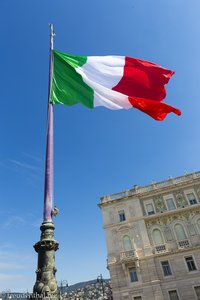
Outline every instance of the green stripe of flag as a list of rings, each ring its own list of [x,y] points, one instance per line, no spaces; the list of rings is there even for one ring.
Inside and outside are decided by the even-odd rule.
[[[87,56],[78,56],[65,54],[54,50],[53,53],[53,72],[52,76],[51,99],[51,103],[56,104],[61,103],[70,106],[76,104],[80,102],[89,108],[93,108],[93,104],[94,92],[83,80],[81,75],[77,73],[75,68],[80,67],[85,64],[87,60]]]

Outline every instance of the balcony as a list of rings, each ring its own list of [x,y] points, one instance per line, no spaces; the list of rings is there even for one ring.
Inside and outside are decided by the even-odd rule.
[[[155,246],[154,250],[155,248],[155,252],[156,254],[163,253],[167,252],[167,249],[165,244],[163,244]]]
[[[190,243],[187,239],[185,240],[177,241],[178,247],[180,249],[184,249],[190,247]]]
[[[120,261],[126,263],[126,262],[130,262],[138,259],[136,255],[135,250],[131,250],[127,251],[124,251],[120,253]]]

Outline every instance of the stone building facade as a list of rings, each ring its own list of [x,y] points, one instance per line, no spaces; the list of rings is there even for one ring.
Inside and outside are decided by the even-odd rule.
[[[102,197],[99,205],[102,211],[105,234],[106,238],[108,259],[108,267],[110,274],[114,300],[200,300],[200,172],[196,172],[179,177],[171,178],[167,180],[142,187],[138,186],[124,192]]]

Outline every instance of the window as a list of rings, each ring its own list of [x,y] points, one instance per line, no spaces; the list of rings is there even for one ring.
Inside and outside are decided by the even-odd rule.
[[[141,296],[138,296],[134,297],[134,300],[142,300],[142,297]]]
[[[136,273],[136,268],[131,268],[130,270],[129,268],[130,281],[133,282],[137,282],[138,280],[137,271]]]
[[[178,241],[187,239],[187,237],[184,230],[183,226],[180,224],[176,224],[174,227],[176,235]]]
[[[168,292],[169,294],[169,296],[170,300],[179,300],[179,298],[178,294],[176,290],[172,290]]]
[[[167,261],[162,261],[161,263],[163,271],[164,276],[168,276],[172,275],[172,272],[168,261],[166,260]]]
[[[126,220],[125,214],[124,210],[122,210],[118,212],[119,216],[120,223],[121,222],[122,222]]]
[[[198,286],[194,287],[194,288],[197,299],[198,300],[200,300],[200,286]]]
[[[153,236],[153,240],[155,244],[156,245],[160,245],[164,244],[163,238],[161,233],[159,229],[154,229],[152,234]]]
[[[166,203],[168,210],[172,210],[176,209],[176,208],[173,198],[168,198],[170,199],[166,199]]]
[[[191,193],[187,194],[187,196],[188,200],[191,205],[196,204],[197,204],[197,201],[195,196],[194,193]]]
[[[193,271],[197,270],[194,260],[192,256],[188,256],[190,257],[185,257],[185,262],[186,260],[187,266],[189,271]]]
[[[150,204],[146,204],[146,210],[148,215],[152,215],[155,214],[154,208],[152,203],[148,203]]]
[[[123,246],[125,251],[127,251],[132,250],[132,246],[130,238],[128,235],[127,235],[123,237]]]

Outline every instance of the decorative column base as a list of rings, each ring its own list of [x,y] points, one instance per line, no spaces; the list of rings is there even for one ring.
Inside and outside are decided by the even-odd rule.
[[[61,299],[56,280],[55,274],[57,270],[55,266],[55,252],[58,248],[59,244],[54,238],[54,226],[53,222],[43,222],[40,228],[41,232],[41,236],[40,241],[35,244],[34,247],[35,250],[38,254],[38,266],[36,272],[36,282],[33,289],[33,299],[44,299],[48,300],[52,299],[55,300]]]

